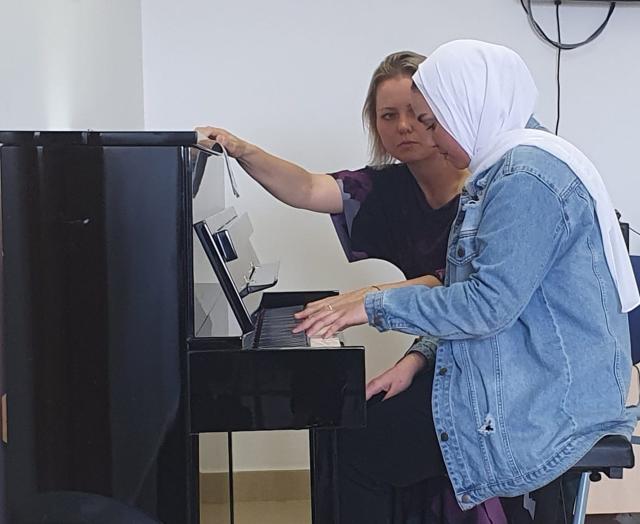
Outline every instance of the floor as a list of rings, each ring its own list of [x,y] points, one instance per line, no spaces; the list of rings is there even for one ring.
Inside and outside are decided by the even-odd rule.
[[[615,515],[607,516],[609,515],[587,516],[587,524],[640,524],[640,514],[621,514],[619,515]]]
[[[292,500],[294,501],[270,502],[243,502],[236,504],[235,513],[235,524],[311,524],[309,500]],[[201,509],[201,524],[228,524],[229,514],[228,506],[212,504],[204,504]]]
[[[235,518],[235,524],[311,524],[309,508],[309,501],[301,500],[293,501],[271,502],[245,502],[237,504]],[[228,507],[220,505],[206,504],[202,507],[201,524],[228,524]],[[640,514],[627,515],[595,515],[587,517],[586,524],[640,524]]]

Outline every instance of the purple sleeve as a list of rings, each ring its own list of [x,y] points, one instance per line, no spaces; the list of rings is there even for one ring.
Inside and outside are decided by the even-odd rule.
[[[352,248],[352,241],[351,237],[353,222],[360,209],[362,204],[370,193],[372,188],[372,171],[369,167],[354,171],[346,170],[330,174],[337,182],[341,190],[343,202],[343,209],[342,213],[331,214],[331,218],[344,251],[347,258],[350,262],[369,258],[369,254],[363,251],[357,251]]]

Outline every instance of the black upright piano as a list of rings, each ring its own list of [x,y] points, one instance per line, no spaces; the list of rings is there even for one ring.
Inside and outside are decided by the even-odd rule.
[[[335,429],[365,424],[363,347],[332,347],[290,334],[292,312],[329,292],[269,292],[277,280],[278,264],[262,264],[251,246],[251,218],[225,207],[222,169],[207,170],[207,158],[216,152],[199,150],[194,132],[0,132],[2,309],[1,314],[0,380],[2,441],[0,445],[0,524],[57,523],[199,524],[198,441],[199,433],[291,429],[310,429],[312,515],[315,524],[335,524]],[[233,499],[229,516],[220,522],[233,523]]]

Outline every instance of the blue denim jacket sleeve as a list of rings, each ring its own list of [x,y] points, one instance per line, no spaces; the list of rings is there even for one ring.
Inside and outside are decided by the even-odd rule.
[[[422,336],[415,340],[411,347],[407,351],[405,355],[412,353],[419,353],[425,358],[425,369],[429,370],[434,368],[435,364],[438,341],[437,337],[426,336]]]
[[[446,339],[484,338],[496,334],[513,323],[519,316],[550,266],[567,231],[561,200],[554,190],[532,173],[518,171],[497,179],[486,188],[482,212],[475,237],[476,255],[470,262],[472,271],[467,279],[444,287],[428,288],[424,286],[414,286],[387,290],[366,295],[365,303],[369,323],[381,331],[392,329],[415,335],[428,335]]]

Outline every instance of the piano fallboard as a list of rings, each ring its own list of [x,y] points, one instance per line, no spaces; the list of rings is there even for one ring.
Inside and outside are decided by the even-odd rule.
[[[338,349],[313,348],[205,350],[191,351],[189,355],[190,390],[190,427],[192,433],[317,428],[357,427],[365,425],[364,396],[364,356],[362,347],[345,347]],[[206,341],[200,340],[197,345],[206,347]]]

